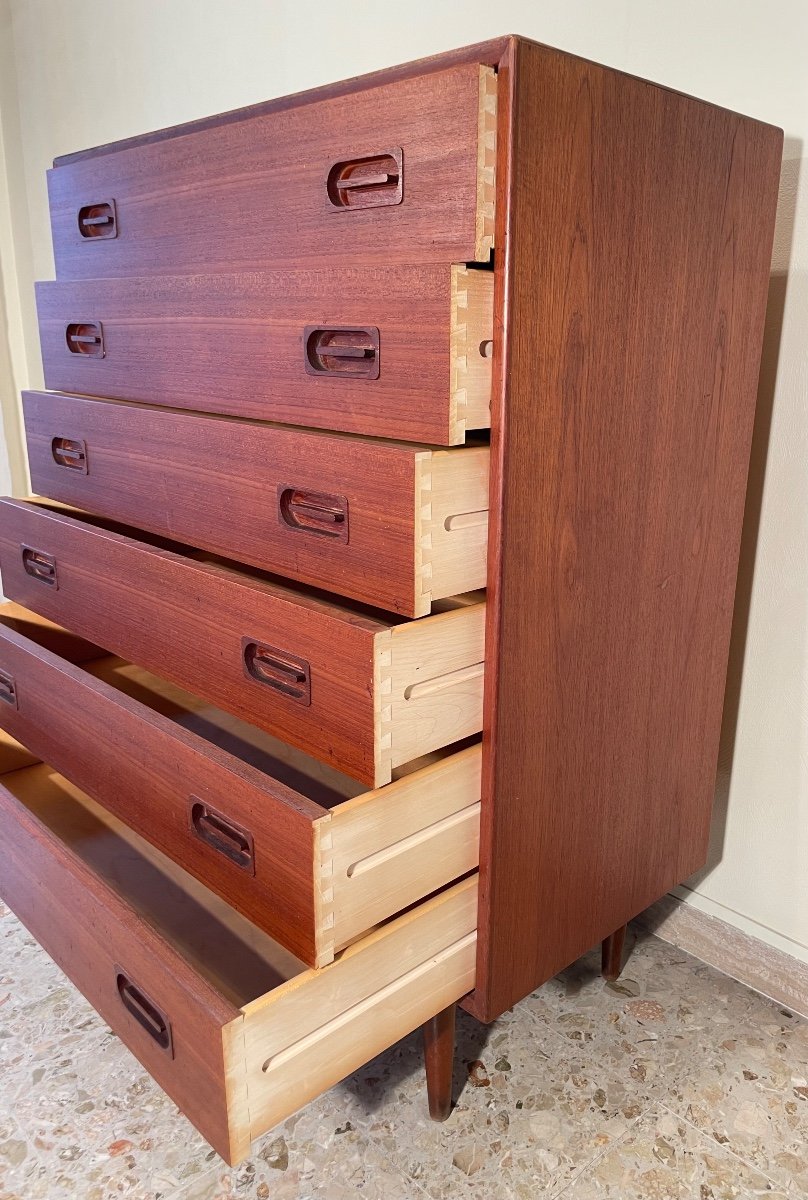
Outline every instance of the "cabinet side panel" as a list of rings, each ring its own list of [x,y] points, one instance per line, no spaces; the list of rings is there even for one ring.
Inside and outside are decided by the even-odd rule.
[[[506,327],[504,411],[492,413],[492,510],[478,988],[467,1007],[491,1020],[703,864],[707,846],[759,362],[782,138],[780,131],[656,86],[533,44],[517,42],[508,209],[498,230]]]

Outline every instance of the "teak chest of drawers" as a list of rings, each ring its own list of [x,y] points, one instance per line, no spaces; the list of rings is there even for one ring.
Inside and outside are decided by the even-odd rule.
[[[58,159],[48,177],[57,279],[37,287],[46,392],[27,392],[23,410],[35,500],[0,500],[0,564],[7,603],[0,611],[0,889],[5,900],[221,1154],[236,1163],[256,1137],[420,1024],[424,1027],[430,1112],[449,1113],[455,1003],[489,1022],[600,940],[607,974],[618,973],[624,924],[705,862],[781,154],[779,130],[521,38],[508,37],[385,72]]]

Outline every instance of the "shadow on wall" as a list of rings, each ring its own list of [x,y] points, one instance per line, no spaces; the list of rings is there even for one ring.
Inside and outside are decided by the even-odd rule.
[[[766,469],[778,368],[785,301],[789,283],[788,266],[794,237],[797,190],[802,163],[803,142],[799,139],[785,138],[775,235],[773,271],[770,278],[755,421],[754,426],[725,696],[714,807],[707,866],[687,881],[686,887],[694,889],[722,859],[737,729],[738,717]]]
[[[22,448],[24,444],[16,386],[12,365],[9,325],[5,301],[4,274],[4,264],[0,258],[0,411],[2,415],[2,432],[9,460],[10,478],[2,476],[2,492],[10,488],[17,494],[24,494],[28,491],[27,475]]]

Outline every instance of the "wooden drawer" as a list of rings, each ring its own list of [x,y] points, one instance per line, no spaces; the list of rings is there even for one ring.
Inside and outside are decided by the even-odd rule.
[[[4,775],[0,784],[0,893],[30,931],[222,1156],[233,1164],[247,1156],[251,1141],[472,988],[475,980],[476,877],[467,880],[347,948],[334,963],[316,972],[309,969],[51,769],[40,764]]]
[[[47,387],[66,391],[440,445],[460,444],[469,430],[489,427],[493,323],[493,272],[457,266],[435,265],[217,275],[44,283],[37,284],[40,335]]]
[[[489,67],[464,65],[262,115],[126,148],[108,147],[99,155],[59,165],[49,172],[50,209],[57,275],[66,279],[250,270],[282,263],[321,266],[323,262],[458,262],[488,259],[493,243],[496,75]]]
[[[140,668],[106,655],[80,666],[53,652],[54,629],[14,603],[0,606],[0,742],[0,772],[45,760],[311,966],[322,966],[358,935],[477,866],[479,849],[480,745],[437,755],[385,787],[369,793],[350,779]],[[71,654],[79,655],[84,644],[61,635]]]
[[[0,502],[0,562],[4,594],[113,652],[174,682],[373,787],[388,783],[395,767],[481,731],[485,604],[478,593],[441,602],[445,610],[416,621],[401,621],[329,601],[220,563],[190,558],[140,534],[123,533],[31,502],[4,500]]]
[[[465,447],[447,451],[314,432],[57,394],[25,393],[23,406],[33,490],[52,498],[405,616],[423,616],[437,599],[485,586],[488,515],[488,447]]]

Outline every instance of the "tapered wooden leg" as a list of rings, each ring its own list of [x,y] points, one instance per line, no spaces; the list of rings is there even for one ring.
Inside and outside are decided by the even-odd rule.
[[[626,931],[626,926],[623,926],[602,941],[602,974],[606,980],[613,981],[618,978],[622,969],[623,950]]]
[[[450,1114],[452,1106],[452,1087],[455,1041],[455,1025],[456,1005],[453,1004],[440,1012],[423,1025],[425,1065],[430,1117],[436,1121],[445,1121]]]

